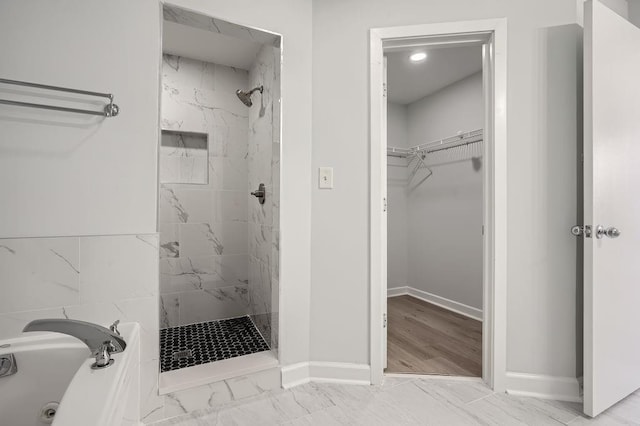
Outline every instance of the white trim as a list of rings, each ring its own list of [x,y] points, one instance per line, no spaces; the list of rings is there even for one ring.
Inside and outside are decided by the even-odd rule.
[[[302,362],[290,365],[281,368],[282,387],[286,389],[307,383],[310,381],[309,362]]]
[[[387,288],[387,298],[405,295],[408,295],[410,287],[408,286],[397,286],[399,287],[395,287]]]
[[[450,381],[471,382],[484,383],[483,379],[480,377],[458,376],[440,375],[417,374],[409,373],[385,373],[384,376],[386,378],[393,378],[416,379],[424,380],[445,381]]]
[[[574,402],[582,402],[582,398],[580,394],[580,387],[579,380],[574,377],[551,376],[545,375],[511,372],[506,372],[506,392],[512,395],[523,396]]]
[[[449,299],[437,295],[412,287],[407,286],[405,287],[388,288],[387,293],[387,297],[393,297],[401,295],[408,295],[459,314],[483,322],[483,310]]]
[[[287,366],[282,368],[282,386],[286,389],[303,384],[311,382],[326,383],[335,383],[359,385],[370,385],[370,369],[369,365],[363,364],[330,362],[303,362]]]
[[[347,384],[370,385],[370,366],[365,364],[330,362],[310,362],[310,373],[312,382],[340,383]]]
[[[406,39],[430,36],[444,36],[441,40],[455,41],[469,33],[482,33],[490,36],[490,73],[492,78],[485,79],[489,92],[488,97],[492,107],[487,112],[485,155],[487,165],[485,203],[485,236],[483,267],[484,271],[483,378],[495,391],[501,392],[505,390],[506,357],[506,326],[507,232],[507,120],[506,113],[507,91],[507,18],[485,20],[455,22],[370,29],[370,206],[369,229],[370,307],[370,348],[371,382],[380,385],[383,379],[384,343],[383,313],[387,295],[384,268],[383,226],[384,226],[383,201],[387,183],[382,170],[386,162],[386,148],[384,144],[382,119],[383,103],[382,83],[383,79],[383,42],[392,39]]]
[[[271,350],[242,356],[170,371],[160,373],[158,381],[159,387],[159,395],[163,395],[217,382],[231,378],[248,375],[278,367],[278,361],[275,355]]]

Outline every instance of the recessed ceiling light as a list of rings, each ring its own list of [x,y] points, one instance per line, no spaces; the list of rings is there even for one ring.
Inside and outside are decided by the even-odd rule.
[[[427,55],[425,52],[419,52],[415,53],[410,56],[410,60],[413,62],[418,62],[422,61],[426,59]]]

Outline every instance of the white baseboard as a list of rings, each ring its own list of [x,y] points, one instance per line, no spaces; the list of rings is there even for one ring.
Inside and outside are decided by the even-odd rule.
[[[580,385],[578,379],[574,377],[551,376],[525,373],[506,372],[506,387],[507,393],[514,395],[575,402],[582,402],[582,398],[580,392]]]
[[[398,286],[396,287],[388,288],[387,291],[387,297],[393,297],[398,296],[405,295],[409,294],[409,288],[411,287],[405,286]]]
[[[332,362],[304,362],[282,367],[282,385],[285,389],[311,382],[336,383],[362,385],[370,385],[370,366],[365,364],[344,363]]]
[[[436,295],[431,293],[408,286],[400,286],[400,287],[387,288],[387,297],[394,297],[402,295],[408,295],[457,313],[479,321],[483,321],[483,311],[479,309],[445,298]]]
[[[300,363],[292,364],[281,368],[282,380],[282,387],[286,389],[310,382],[309,362],[302,362]]]

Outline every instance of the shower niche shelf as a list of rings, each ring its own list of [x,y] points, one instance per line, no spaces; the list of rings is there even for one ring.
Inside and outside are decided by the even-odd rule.
[[[169,184],[187,184],[204,185],[208,184],[209,176],[208,158],[209,154],[208,134],[204,133],[169,130],[162,129],[161,132],[160,155],[160,183]]]

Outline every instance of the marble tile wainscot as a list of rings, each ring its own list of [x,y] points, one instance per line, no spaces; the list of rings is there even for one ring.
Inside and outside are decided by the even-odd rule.
[[[29,321],[40,318],[69,318],[92,322],[107,326],[117,319],[123,322],[136,321],[141,327],[141,418],[150,421],[160,419],[163,401],[158,395],[157,381],[158,369],[158,234],[139,235],[126,235],[9,239],[0,239],[0,281],[4,294],[0,301],[0,339],[18,336]]]

